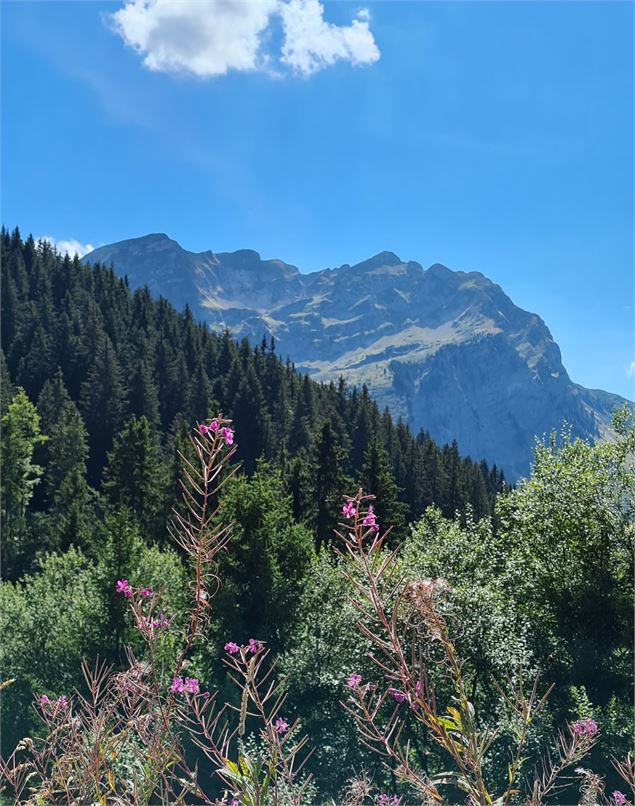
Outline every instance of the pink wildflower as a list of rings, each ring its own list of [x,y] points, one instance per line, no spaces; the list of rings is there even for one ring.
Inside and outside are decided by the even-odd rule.
[[[126,598],[132,598],[132,589],[127,579],[124,578],[117,581],[116,586],[116,593],[121,594]]]
[[[400,691],[392,687],[390,687],[387,692],[396,702],[400,703],[404,702],[406,698],[404,694]]]
[[[382,794],[378,796],[376,802],[377,806],[399,806],[401,799],[395,795],[391,797],[387,794]]]
[[[280,734],[284,733],[289,729],[289,725],[283,718],[279,718],[274,722],[274,727],[277,733]]]
[[[220,432],[222,438],[227,446],[232,446],[234,439],[234,432],[231,428],[223,427]]]
[[[627,802],[627,800],[623,793],[617,790],[616,790],[611,793],[611,797],[614,803],[618,806],[624,806]]]
[[[152,595],[153,595],[153,589],[150,587],[145,587],[140,590],[139,594],[141,597],[146,598]]]
[[[262,649],[262,643],[252,638],[249,638],[248,645],[247,649],[249,652],[254,654]]]
[[[169,690],[173,693],[188,693],[195,694],[199,692],[199,681],[195,678],[186,677],[184,680],[182,677],[175,677],[172,682]]]
[[[592,719],[586,719],[586,733],[589,737],[595,735],[598,731],[598,726],[596,722]]]
[[[341,513],[343,517],[348,519],[354,517],[356,513],[355,507],[352,501],[349,500],[343,505]]]
[[[584,720],[579,720],[572,724],[572,729],[573,733],[578,736],[584,736],[593,737],[598,731],[598,724],[592,719],[586,719]]]
[[[363,525],[370,528],[372,531],[377,532],[379,531],[379,526],[376,522],[376,517],[373,506],[369,505],[367,513],[365,517],[362,522]]]
[[[199,432],[202,434],[207,434],[209,433],[209,429],[207,425],[205,424],[200,424],[198,427]]]
[[[347,680],[347,686],[351,689],[358,689],[362,678],[360,674],[356,673],[351,673]]]
[[[227,653],[232,654],[236,654],[239,650],[239,649],[238,645],[234,642],[229,641],[231,642],[227,642],[224,646],[224,649]]]
[[[47,707],[50,711],[50,709],[60,710],[68,708],[69,704],[68,696],[62,695],[55,700],[51,700],[47,695],[44,694],[36,698],[38,702],[41,706]]]
[[[212,420],[209,426],[209,430],[212,432],[216,432],[218,430],[219,426],[219,425],[216,419]]]
[[[206,699],[210,697],[210,692],[206,690],[207,691],[202,692],[201,695],[204,699]]]

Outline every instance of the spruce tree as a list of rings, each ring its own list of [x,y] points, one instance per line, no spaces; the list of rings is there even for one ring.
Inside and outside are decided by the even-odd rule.
[[[317,549],[331,541],[333,534],[338,522],[338,517],[346,484],[342,467],[342,463],[345,453],[340,446],[329,421],[326,421],[314,439],[312,447],[311,462],[313,473],[313,490],[312,499],[314,503],[314,512],[313,521],[316,545]]]
[[[405,515],[408,507],[399,500],[399,493],[390,464],[388,454],[381,444],[378,437],[372,438],[364,456],[364,461],[361,476],[361,484],[365,493],[374,495],[376,499],[373,504],[380,526],[382,530],[392,526],[394,537],[403,537],[405,529]]]
[[[317,408],[313,384],[308,375],[303,375],[297,394],[289,440],[289,447],[294,452],[302,448],[308,449],[310,444],[313,425],[317,414]]]
[[[163,501],[165,494],[166,475],[161,458],[158,440],[145,417],[138,419],[133,415],[116,438],[112,449],[108,454],[107,462],[103,476],[103,490],[112,507],[129,509],[135,517],[139,525],[142,536],[148,539],[156,539],[160,537],[164,526],[163,517]]]
[[[111,341],[105,333],[101,335],[94,358],[82,385],[80,406],[90,437],[89,482],[94,486],[99,479],[107,453],[111,449],[113,437],[121,427],[125,410],[124,389],[119,366]]]
[[[50,428],[46,448],[47,461],[45,466],[44,487],[49,513],[50,545],[66,550],[71,544],[85,548],[90,548],[91,522],[90,504],[92,495],[86,480],[87,440],[86,430],[80,414],[74,403],[68,398],[60,407]]]

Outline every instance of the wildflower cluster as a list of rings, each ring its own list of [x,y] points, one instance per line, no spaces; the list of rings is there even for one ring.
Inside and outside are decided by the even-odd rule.
[[[174,694],[199,694],[199,681],[195,678],[177,676],[173,678],[169,691]]]
[[[358,688],[361,682],[362,678],[360,674],[356,673],[351,673],[347,680],[347,687],[354,690]]]
[[[40,706],[42,708],[52,713],[68,709],[69,705],[69,701],[68,696],[64,695],[52,700],[45,694],[36,696],[36,701]]]
[[[585,719],[583,720],[579,720],[572,724],[571,729],[574,735],[592,737],[598,732],[598,724],[592,719]]]
[[[349,519],[354,517],[357,513],[357,512],[353,503],[350,499],[343,504],[341,513],[344,518]]]
[[[136,627],[143,632],[152,632],[156,629],[167,630],[170,625],[170,621],[161,610],[156,618],[148,616],[142,616],[137,620]]]
[[[198,429],[200,433],[213,438],[218,435],[225,445],[230,446],[234,444],[234,432],[232,428],[225,426],[220,427],[218,419],[213,419],[207,424],[203,423],[199,424]]]
[[[117,594],[123,595],[126,598],[131,598],[133,594],[132,588],[127,579],[121,579],[116,582],[115,590]]]
[[[227,642],[224,646],[224,649],[228,654],[233,655],[242,651],[243,652],[254,654],[262,650],[264,646],[262,642],[250,637],[247,645],[239,645],[232,641]]]
[[[347,498],[341,509],[341,515],[348,520],[353,519],[357,523],[359,516],[364,515],[360,523],[373,533],[379,533],[380,529],[374,509],[373,505],[369,504],[365,513],[361,512],[354,499]]]

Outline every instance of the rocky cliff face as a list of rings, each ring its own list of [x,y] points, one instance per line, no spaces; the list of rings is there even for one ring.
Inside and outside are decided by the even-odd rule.
[[[405,262],[389,251],[358,264],[306,274],[279,260],[262,260],[256,251],[190,253],[161,233],[105,246],[85,256],[84,261],[112,264],[118,273],[127,275],[132,287],[145,285],[180,308],[188,303],[196,316],[217,329],[227,327],[236,336],[258,341],[266,334],[274,335],[279,351],[321,381],[344,376],[350,384],[366,384],[378,402],[406,420],[415,432],[424,427],[440,443],[456,439],[462,453],[499,465],[512,481],[528,472],[534,436],[550,432],[567,420],[575,435],[596,439],[607,434],[612,409],[624,400],[606,392],[584,389],[571,381],[563,365],[559,349],[544,322],[538,316],[516,307],[500,288],[478,272],[463,273],[436,264],[425,270],[418,262]]]

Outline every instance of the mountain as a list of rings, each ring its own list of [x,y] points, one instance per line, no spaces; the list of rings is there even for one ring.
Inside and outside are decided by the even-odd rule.
[[[534,437],[558,429],[566,419],[574,435],[594,439],[608,435],[612,410],[625,401],[619,396],[573,384],[563,365],[560,350],[541,318],[516,306],[501,288],[479,272],[454,271],[438,263],[425,269],[415,261],[404,262],[393,252],[383,252],[363,262],[305,274],[280,260],[262,260],[257,252],[243,249],[233,253],[189,252],[164,234],[154,234],[97,248],[82,260],[110,265],[134,287],[145,285],[177,306],[190,305],[194,314],[215,329],[227,327],[234,336],[259,341],[265,333],[274,335],[279,352],[290,356],[298,368],[323,381],[344,375],[350,384],[366,384],[380,406],[388,406],[394,417],[401,417],[416,431],[424,427],[437,442],[457,441],[462,453],[499,465],[512,480],[528,473]]]

